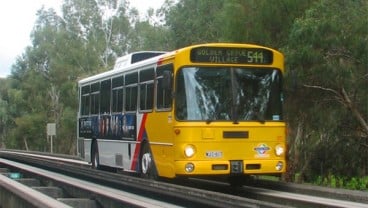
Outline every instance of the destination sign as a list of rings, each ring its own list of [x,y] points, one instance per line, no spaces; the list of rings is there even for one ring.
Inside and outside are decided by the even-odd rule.
[[[261,65],[272,64],[273,60],[273,55],[272,51],[266,49],[258,48],[232,48],[226,47],[228,48],[220,47],[199,47],[191,50],[190,59],[192,62],[199,63],[205,62],[206,63],[232,64],[257,64]]]

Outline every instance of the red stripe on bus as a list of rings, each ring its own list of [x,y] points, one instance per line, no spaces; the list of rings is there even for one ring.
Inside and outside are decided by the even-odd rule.
[[[142,119],[141,124],[138,135],[137,142],[135,149],[132,163],[131,168],[131,170],[138,170],[134,167],[136,167],[137,163],[139,160],[139,156],[141,144],[142,139],[144,131],[145,131],[145,126],[147,115],[148,114],[143,114],[143,118]]]

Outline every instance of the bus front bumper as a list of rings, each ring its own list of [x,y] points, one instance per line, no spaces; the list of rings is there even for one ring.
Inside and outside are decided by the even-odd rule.
[[[175,161],[175,171],[177,175],[216,175],[239,174],[277,174],[285,172],[286,166],[286,161],[281,159],[279,160],[242,160],[220,161]]]

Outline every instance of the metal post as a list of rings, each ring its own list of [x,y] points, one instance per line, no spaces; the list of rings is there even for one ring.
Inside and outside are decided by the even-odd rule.
[[[51,150],[50,150],[52,154],[53,152],[53,136],[51,134]]]

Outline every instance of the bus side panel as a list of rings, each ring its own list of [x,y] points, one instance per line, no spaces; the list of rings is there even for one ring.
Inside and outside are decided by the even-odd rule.
[[[99,134],[98,133],[98,117],[96,116],[93,116],[89,117],[83,117],[78,119],[78,140],[77,138],[78,146],[78,154],[82,159],[83,157],[86,162],[91,162],[91,152],[92,138]]]
[[[153,157],[159,176],[172,178],[175,177],[174,157],[173,146],[173,116],[171,112],[157,112],[153,113],[149,113],[147,118],[146,125],[146,129],[148,136]]]
[[[90,163],[91,161],[91,150],[92,140],[90,139],[83,139],[84,143],[83,141],[84,153],[84,157],[85,161]]]
[[[99,161],[101,165],[105,165],[111,167],[122,168],[126,170],[130,171],[130,167],[132,162],[132,156],[133,155],[129,154],[131,149],[135,147],[135,142],[118,140],[105,140],[103,141],[98,141],[99,155]]]

